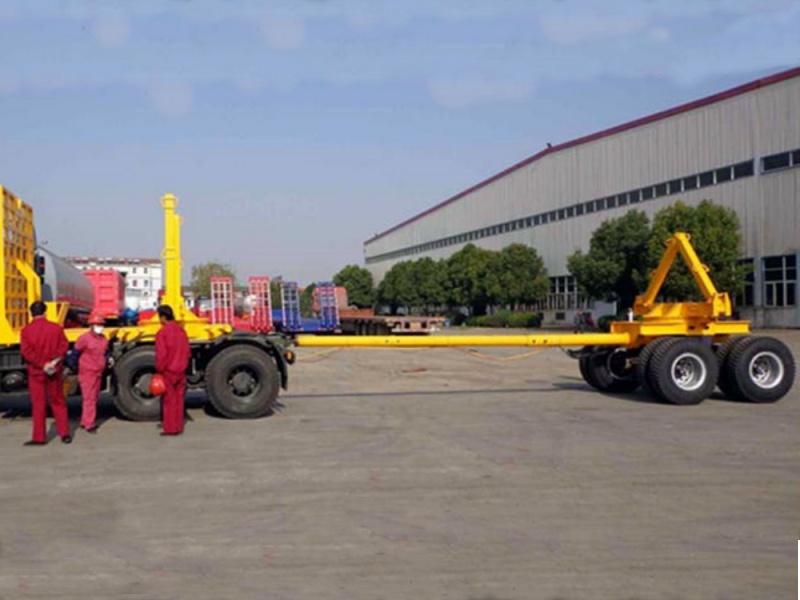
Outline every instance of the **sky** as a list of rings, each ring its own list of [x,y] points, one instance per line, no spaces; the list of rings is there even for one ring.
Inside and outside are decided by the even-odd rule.
[[[800,65],[800,1],[776,0],[399,0],[135,0],[1,0],[0,5],[0,183],[34,207],[38,241],[60,256],[159,256],[164,239],[160,197],[169,191],[179,197],[185,280],[192,265],[213,260],[231,265],[241,281],[250,275],[280,276],[303,284],[329,279],[346,264],[363,265],[363,241],[543,149],[762,77]]]

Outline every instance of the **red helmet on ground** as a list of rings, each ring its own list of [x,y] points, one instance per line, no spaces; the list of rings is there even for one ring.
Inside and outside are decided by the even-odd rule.
[[[101,314],[97,313],[91,313],[88,319],[88,324],[93,325],[104,325],[105,320]]]
[[[151,378],[149,387],[150,391],[153,396],[160,396],[164,394],[166,387],[164,379],[161,374],[155,373]]]

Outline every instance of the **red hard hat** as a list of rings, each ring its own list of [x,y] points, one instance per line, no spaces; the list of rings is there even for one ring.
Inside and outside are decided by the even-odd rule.
[[[103,325],[105,321],[101,314],[95,313],[91,313],[88,319],[88,324],[93,325]]]
[[[166,387],[164,379],[161,374],[156,373],[151,377],[150,384],[150,391],[153,396],[160,396],[164,394]]]

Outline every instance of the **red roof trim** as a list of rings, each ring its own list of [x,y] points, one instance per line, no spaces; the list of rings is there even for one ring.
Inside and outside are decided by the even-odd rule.
[[[550,146],[534,155],[521,161],[502,171],[412,217],[389,229],[372,237],[363,243],[368,244],[413,222],[499,179],[520,168],[536,161],[544,156],[632,129],[731,98],[767,86],[800,76],[800,66],[776,74],[755,80],[719,93],[687,103],[598,132],[581,137],[561,144]]]

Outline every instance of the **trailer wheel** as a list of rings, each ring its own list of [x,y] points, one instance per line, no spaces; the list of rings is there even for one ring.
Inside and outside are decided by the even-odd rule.
[[[751,337],[734,347],[726,361],[727,379],[731,385],[732,396],[738,399],[758,403],[770,403],[775,402],[787,394],[793,385],[795,374],[795,362],[792,354],[784,343],[774,338],[766,337]]]
[[[639,384],[633,376],[632,370],[627,368],[627,351],[623,348],[601,348],[594,351],[580,359],[579,365],[585,380],[596,389],[603,392],[614,393],[630,393],[637,389]]]
[[[650,361],[655,350],[659,347],[667,343],[678,339],[673,337],[661,337],[653,340],[642,347],[636,359],[635,374],[637,380],[643,389],[648,395],[652,396],[656,395],[652,385],[648,378]]]
[[[677,405],[696,405],[711,395],[718,379],[719,369],[718,363],[713,351],[699,340],[688,338],[679,338],[655,348],[648,366],[648,381],[652,386],[657,398],[665,402]]]
[[[225,417],[233,419],[248,419],[261,417],[269,414],[276,402],[279,390],[280,378],[274,359],[266,352],[253,346],[233,346],[223,350],[211,360],[206,370],[206,388],[209,400],[215,410]]]
[[[751,336],[739,336],[730,338],[716,348],[716,355],[720,371],[719,377],[717,385],[724,395],[730,398],[735,398],[736,394],[734,384],[732,380],[732,370],[729,365],[729,360],[732,350],[748,340],[752,339]]]
[[[155,349],[151,346],[142,346],[124,354],[117,362],[115,368],[115,374],[117,382],[117,393],[114,400],[115,405],[118,410],[125,418],[136,421],[153,421],[159,419],[161,412],[161,405],[160,398],[150,393],[150,380],[155,371]]]
[[[587,346],[582,349],[582,353],[578,359],[580,373],[582,377],[587,383],[593,387],[596,387],[595,383],[589,378],[588,362],[591,355],[594,351],[594,346]]]

